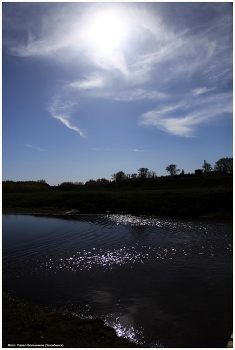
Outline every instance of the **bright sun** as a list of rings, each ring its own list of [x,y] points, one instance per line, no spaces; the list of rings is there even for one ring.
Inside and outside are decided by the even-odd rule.
[[[93,21],[89,31],[89,37],[95,45],[104,50],[108,50],[113,49],[120,45],[121,42],[124,35],[124,28],[122,23],[115,14],[108,12],[101,14]]]

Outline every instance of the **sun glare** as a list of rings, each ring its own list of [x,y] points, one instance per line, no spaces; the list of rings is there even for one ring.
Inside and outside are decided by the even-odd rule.
[[[124,35],[124,29],[123,24],[119,18],[115,14],[108,12],[99,15],[94,19],[90,28],[89,33],[90,40],[97,46],[101,49],[113,49],[119,46],[121,42]]]

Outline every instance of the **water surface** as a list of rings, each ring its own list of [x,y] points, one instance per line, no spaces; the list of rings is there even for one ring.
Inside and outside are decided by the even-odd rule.
[[[110,215],[81,215],[56,218],[25,215],[3,215],[3,289],[9,291],[11,296],[43,305],[58,308],[86,316],[98,316],[103,318],[107,324],[115,328],[118,334],[140,342],[146,347],[225,347],[232,330],[232,225],[228,223],[217,223],[204,220],[199,221],[166,219],[156,217],[108,214]]]

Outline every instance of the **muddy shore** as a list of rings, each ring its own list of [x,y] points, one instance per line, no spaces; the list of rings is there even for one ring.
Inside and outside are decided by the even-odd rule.
[[[142,347],[124,338],[118,337],[114,329],[105,325],[104,321],[100,319],[84,319],[72,314],[65,314],[60,311],[51,310],[47,308],[40,307],[33,304],[26,304],[20,301],[12,299],[4,292],[2,306],[2,348],[29,347],[33,348],[37,347],[78,348],[125,348]]]

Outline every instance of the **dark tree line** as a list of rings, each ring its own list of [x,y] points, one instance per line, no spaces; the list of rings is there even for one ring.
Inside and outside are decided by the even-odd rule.
[[[212,172],[210,171],[220,172],[228,174],[232,174],[233,172],[233,158],[227,158],[221,158],[216,162],[215,163],[214,168],[212,168],[211,164],[205,161],[202,167],[205,172]],[[166,167],[166,171],[172,176],[175,176],[180,170],[181,169],[177,169],[177,165],[173,164],[170,165]],[[181,173],[182,175],[184,174],[184,170],[183,169]]]
[[[232,174],[233,172],[233,158],[228,158],[229,157],[225,158],[221,158],[216,162],[215,163],[214,168],[212,168],[211,164],[205,161],[202,167],[203,168],[205,172],[210,172],[212,171],[226,173]]]
[[[138,174],[126,174],[122,171],[117,172],[119,173],[114,173],[111,177],[112,181],[117,182],[121,182],[125,180],[129,180],[142,179],[140,180],[153,179],[157,177],[157,176],[156,172],[152,171],[147,168],[142,168],[138,169]]]
[[[37,181],[3,181],[2,186],[3,184],[2,190],[8,192],[22,192],[47,191],[51,189],[58,189],[65,190],[74,189],[82,186],[105,185],[113,183],[120,183],[126,181],[140,181],[153,180],[157,178],[157,175],[155,171],[152,171],[147,168],[139,168],[138,173],[130,174],[126,174],[122,171],[115,173],[111,176],[111,181],[104,178],[102,178],[95,180],[91,179],[86,182],[63,182],[56,186],[50,186],[46,181],[42,179]],[[205,173],[208,173],[213,171],[222,174],[233,174],[233,158],[227,158],[220,158],[215,164],[213,169],[211,164],[205,161],[202,167]],[[180,171],[175,164],[171,164],[166,167],[166,171],[168,172],[170,176],[175,177]],[[179,176],[184,176],[185,174],[183,169]],[[192,176],[195,174],[186,174]]]
[[[45,192],[50,190],[50,185],[45,182],[47,181],[43,180],[39,180],[37,181],[16,181],[18,182],[10,181],[3,181],[2,184],[2,191],[5,192],[17,192],[21,193],[26,192]]]

